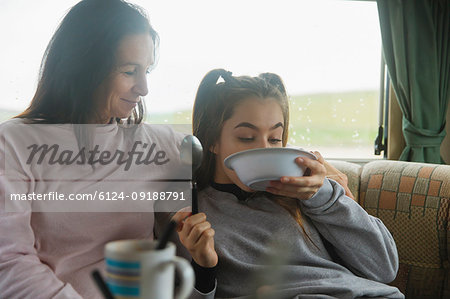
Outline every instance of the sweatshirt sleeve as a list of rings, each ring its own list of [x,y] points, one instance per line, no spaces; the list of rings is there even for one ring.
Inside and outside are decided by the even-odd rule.
[[[52,298],[59,299],[61,298],[78,299],[82,298],[70,285],[60,281],[50,267],[41,262],[34,246],[35,242],[35,238],[31,222],[31,208],[25,203],[17,203],[17,213],[11,204],[6,203],[8,194],[15,193],[25,193],[30,192],[31,184],[19,170],[18,163],[14,163],[14,156],[9,159],[5,159],[5,154],[3,148],[0,148],[0,260],[0,298]],[[11,174],[14,179],[10,180]],[[10,166],[5,167],[6,163]]]
[[[325,179],[324,184],[314,196],[308,200],[301,200],[302,210],[312,221],[320,233],[333,247],[337,255],[341,258],[344,265],[357,275],[373,280],[385,283],[391,282],[395,278],[398,268],[398,258],[397,249],[393,237],[384,225],[381,220],[368,214],[360,205],[350,198],[346,196],[343,188],[333,180]]]
[[[215,297],[216,290],[217,286],[217,281],[215,281],[215,285],[213,290],[207,293],[203,293],[194,288],[194,289],[189,298],[190,299],[214,299]]]
[[[41,262],[34,247],[34,235],[30,224],[31,212],[8,212],[0,211],[0,253],[0,294],[2,294],[2,298],[70,298],[77,299],[82,298],[71,286],[60,281],[49,267]]]

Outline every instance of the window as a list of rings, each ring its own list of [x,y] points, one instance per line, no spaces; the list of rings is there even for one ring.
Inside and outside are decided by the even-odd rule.
[[[132,2],[142,6],[147,10],[153,25],[161,37],[159,64],[149,76],[149,94],[146,100],[148,114],[147,121],[154,123],[190,123],[192,105],[199,82],[209,70],[220,67],[231,71],[236,75],[254,75],[269,71],[279,74],[284,80],[291,98],[291,123],[289,143],[311,150],[319,150],[327,158],[381,158],[373,155],[373,144],[378,130],[378,95],[381,51],[381,41],[376,3],[364,1],[270,0],[239,0],[217,1],[206,0],[184,1],[156,1],[136,0]],[[2,118],[24,109],[33,95],[40,61],[46,45],[59,21],[55,16],[60,16],[78,1],[71,0],[30,2],[25,0],[15,1],[9,0],[0,2],[0,24],[5,28],[12,28],[4,38],[8,45],[1,50],[6,63],[7,72],[3,72],[0,79],[6,84],[7,93],[0,106]]]

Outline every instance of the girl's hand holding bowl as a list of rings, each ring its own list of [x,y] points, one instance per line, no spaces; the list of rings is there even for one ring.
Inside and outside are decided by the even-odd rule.
[[[324,165],[324,160],[320,153],[316,151],[314,154],[317,158],[317,160],[305,157],[299,157],[294,160],[301,167],[305,167],[309,170],[306,171],[304,176],[299,177],[285,176],[281,177],[280,181],[271,181],[269,186],[266,191],[277,195],[301,199],[304,200],[310,199],[322,186],[326,175],[326,169]]]

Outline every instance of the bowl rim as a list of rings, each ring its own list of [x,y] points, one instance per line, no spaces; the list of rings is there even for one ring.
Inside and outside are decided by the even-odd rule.
[[[247,153],[254,152],[277,151],[281,152],[286,151],[292,151],[300,154],[305,154],[310,158],[317,161],[317,157],[313,154],[301,148],[283,147],[272,147],[270,148],[258,148],[250,149],[238,152],[235,153],[230,155],[224,159],[224,163],[226,167],[232,170],[235,170],[231,167],[230,162],[233,158],[237,156],[246,155]]]

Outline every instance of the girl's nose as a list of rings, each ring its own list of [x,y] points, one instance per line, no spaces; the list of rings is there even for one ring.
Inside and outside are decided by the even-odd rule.
[[[268,138],[264,138],[262,139],[261,139],[258,145],[259,148],[266,148],[271,147],[271,145],[267,139]]]

